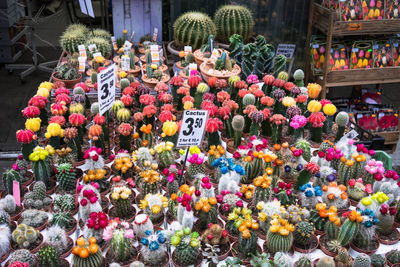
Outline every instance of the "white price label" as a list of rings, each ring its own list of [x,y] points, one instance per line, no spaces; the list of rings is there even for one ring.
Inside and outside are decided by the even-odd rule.
[[[153,37],[153,42],[156,42],[158,33],[158,28],[154,28]]]
[[[204,110],[185,110],[183,117],[182,124],[177,143],[177,147],[181,147],[200,146],[203,138],[206,123],[208,114],[208,111]]]
[[[127,49],[131,49],[132,45],[132,43],[127,40],[125,41],[123,46],[129,48]]]
[[[197,64],[195,63],[190,63],[188,67],[190,72],[192,70],[197,70]]]
[[[218,59],[219,55],[219,53],[217,49],[213,49],[212,52],[211,58],[215,61]]]
[[[96,44],[89,44],[88,46],[88,50],[91,52],[95,51],[97,48]]]
[[[151,53],[152,63],[156,63],[160,61],[160,59],[159,52],[157,51],[152,51]]]
[[[103,57],[102,56],[101,52],[95,52],[97,53],[93,53],[93,58],[99,57]]]
[[[82,57],[87,57],[86,52],[85,45],[83,44],[79,45],[78,44],[79,56]]]
[[[113,36],[112,35],[111,39],[113,46],[114,50],[116,51],[118,48],[115,37]]]
[[[192,53],[192,47],[190,46],[184,46],[184,48],[185,56],[189,54],[190,53]]]
[[[115,64],[112,64],[111,66],[102,71],[98,74],[98,94],[99,112],[101,116],[103,114],[110,109],[115,100],[116,75],[116,68]]]
[[[277,50],[276,54],[278,55],[281,54],[285,55],[288,58],[293,58],[294,53],[295,51],[296,45],[294,44],[279,44]]]
[[[130,48],[126,47],[124,47],[123,50],[124,55],[128,55],[130,51]]]
[[[126,55],[123,55],[121,58],[121,69],[124,71],[130,71],[130,57]]]
[[[81,73],[85,72],[86,60],[88,58],[84,57],[78,57],[79,66],[78,69],[80,73]]]

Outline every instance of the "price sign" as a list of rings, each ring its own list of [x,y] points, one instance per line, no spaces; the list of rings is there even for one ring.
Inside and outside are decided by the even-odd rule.
[[[126,55],[123,55],[121,58],[121,69],[124,71],[130,71],[130,57]]]
[[[190,63],[188,67],[190,72],[192,70],[197,70],[197,64],[195,63]]]
[[[188,53],[192,53],[192,47],[190,46],[184,46],[185,57],[186,56],[188,55]]]
[[[21,202],[20,189],[20,183],[18,181],[14,180],[13,181],[13,196],[15,200],[17,206],[21,206]]]
[[[132,43],[127,40],[125,41],[123,46],[129,48],[127,49],[131,49],[132,45]]]
[[[97,49],[97,45],[95,44],[89,44],[88,46],[88,50],[91,52],[95,51]]]
[[[113,46],[114,50],[116,51],[118,48],[115,37],[113,36],[112,35],[111,39]]]
[[[189,110],[185,111],[183,117],[182,124],[177,143],[177,147],[181,147],[200,146],[202,141],[208,114],[208,111],[204,110]]]
[[[79,56],[82,57],[87,57],[86,52],[85,45],[83,44],[79,45],[78,44]]]
[[[296,46],[295,44],[279,44],[277,50],[276,54],[278,55],[281,54],[285,55],[288,58],[293,58],[294,53]]]
[[[101,52],[95,52],[97,53],[93,53],[92,57],[93,55],[93,58],[99,57],[103,57],[102,56]]]
[[[98,75],[98,94],[99,112],[101,116],[103,114],[110,109],[115,99],[116,75],[116,67],[114,63],[113,65],[112,65],[106,69],[101,71]]]
[[[153,36],[152,40],[153,38],[153,42],[156,42],[158,33],[158,28],[154,28]]]
[[[78,71],[82,73],[85,72],[86,60],[88,58],[84,57],[78,57],[79,67],[78,66]]]

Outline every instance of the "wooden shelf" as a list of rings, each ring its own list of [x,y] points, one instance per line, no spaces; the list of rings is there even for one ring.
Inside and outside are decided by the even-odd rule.
[[[327,34],[330,26],[330,17],[333,16],[332,36],[343,36],[364,35],[387,34],[392,34],[400,32],[400,19],[384,20],[368,20],[346,21],[338,21],[338,14],[333,10],[328,9],[318,4],[313,3],[314,7],[312,22],[313,20],[313,26],[322,32],[322,33]]]

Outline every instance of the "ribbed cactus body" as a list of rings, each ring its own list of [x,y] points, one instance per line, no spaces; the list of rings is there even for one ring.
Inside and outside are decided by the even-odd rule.
[[[245,167],[245,171],[246,175],[242,176],[241,182],[245,184],[247,184],[252,183],[253,179],[260,175],[261,175],[264,170],[264,161],[263,159],[255,158],[254,160],[250,162],[246,162]]]
[[[239,34],[235,34],[229,37],[230,44],[229,48],[230,52],[229,56],[236,61],[236,63],[240,65],[242,64],[243,48],[244,47],[243,40],[242,36],[238,35]]]
[[[278,55],[274,58],[274,76],[277,77],[279,73],[286,70],[286,66],[287,60],[286,56],[282,54]]]
[[[257,251],[257,243],[258,237],[256,233],[252,231],[250,231],[250,236],[249,238],[245,238],[241,235],[243,234],[239,234],[238,239],[238,249],[242,255],[248,256],[250,253],[255,254]]]
[[[400,250],[394,249],[396,250],[391,250],[387,255],[387,257],[386,255],[388,261],[393,264],[400,263]]]
[[[338,168],[337,175],[339,179],[339,183],[342,184],[348,184],[348,182],[350,179],[354,179],[358,178],[357,175],[361,165],[358,163],[353,164],[355,165],[349,166],[346,163],[340,162]]]
[[[57,180],[59,183],[60,188],[65,191],[71,191],[76,189],[76,177],[74,169],[72,165],[73,164],[65,163],[64,164],[60,164],[57,168],[57,172],[56,176]]]
[[[243,49],[242,64],[241,63],[242,73],[244,77],[246,77],[251,74],[252,74],[254,70],[254,66],[257,59],[257,49],[255,45],[256,44],[251,43],[250,44],[246,44]]]
[[[44,159],[46,160],[33,161],[32,164],[32,168],[34,175],[35,180],[38,181],[43,181],[48,187],[50,183],[50,181],[51,173],[48,159]]]
[[[292,246],[293,242],[293,237],[292,233],[290,233],[286,236],[281,235],[278,233],[272,233],[269,229],[266,236],[266,241],[269,251],[272,253],[279,252],[277,251],[284,252],[288,252]]]
[[[218,221],[218,211],[216,207],[214,206],[212,206],[209,211],[210,212],[204,213],[206,212],[200,212],[198,216],[198,225],[201,230],[201,231],[206,229],[208,228],[208,224],[211,223],[216,224]]]
[[[254,24],[253,18],[251,13],[249,9],[243,6],[237,5],[226,5],[219,8],[216,12],[214,16],[214,20],[217,30],[217,38],[223,42],[227,43],[230,37],[234,34],[238,34],[242,36],[244,40],[247,40],[253,32]]]
[[[190,177],[191,180],[197,175],[205,172],[205,168],[203,164],[199,164],[193,163],[195,164],[190,164],[188,168],[188,173]]]
[[[129,197],[128,199],[124,199],[120,198],[115,203],[115,205],[117,216],[123,219],[127,219],[132,214],[132,210],[133,208],[130,202]]]
[[[4,210],[0,210],[0,224],[2,224],[9,225],[10,221],[10,215],[5,211]]]
[[[311,147],[308,141],[307,141],[303,139],[297,142],[296,147],[298,149],[303,149],[303,153],[302,156],[306,161],[310,161],[311,157]]]
[[[167,168],[171,165],[174,164],[174,156],[172,152],[173,151],[167,151],[165,150],[158,154],[158,159],[159,167],[162,168]]]
[[[379,223],[377,226],[376,230],[380,233],[387,235],[391,233],[393,229],[394,218],[395,217],[389,214],[382,215],[380,212],[378,215]]]
[[[33,187],[33,199],[38,200],[43,200],[46,196],[46,186],[43,182],[39,181],[35,183]]]
[[[371,261],[371,265],[374,267],[384,267],[385,265],[385,259],[382,255],[378,254],[374,254],[370,256]]]
[[[335,225],[335,224],[330,221],[327,221],[325,224],[324,229],[327,236],[328,240],[333,240],[337,238],[339,233],[340,228]]]
[[[275,54],[275,48],[270,44],[264,44],[259,50],[258,54],[258,58],[255,64],[254,71],[254,73],[260,78],[264,77],[263,76],[263,75],[268,74],[272,72],[273,63]]]
[[[347,246],[352,240],[357,233],[358,231],[358,223],[354,221],[347,219],[343,224],[341,228],[340,229],[338,236],[338,240],[342,246]]]
[[[199,248],[190,246],[190,244],[182,244],[175,248],[174,253],[174,261],[178,262],[180,265],[185,266],[192,265],[197,262],[196,261],[200,254]]]
[[[158,184],[156,183],[151,184],[151,183],[144,182],[142,185],[142,193],[144,196],[148,194],[154,194],[158,192],[159,190]]]
[[[20,190],[21,193],[21,178],[20,174],[16,171],[12,169],[11,169],[9,170],[3,174],[3,184],[8,195],[9,194],[13,194],[13,181],[15,181],[19,182]]]
[[[57,267],[60,262],[60,256],[56,249],[52,246],[51,245],[47,245],[42,247],[41,247],[38,252],[38,255],[37,260],[39,265],[43,267]]]
[[[270,195],[270,191],[269,188],[256,187],[254,191],[253,202],[251,203],[255,203],[254,206],[258,203],[262,201],[264,202],[268,201]]]
[[[131,239],[127,238],[124,237],[125,231],[123,230],[115,230],[113,234],[113,237],[111,241],[110,248],[115,260],[118,262],[123,262],[127,260],[131,257],[132,245]]]
[[[91,44],[96,44],[97,49],[100,53],[101,51],[101,55],[106,58],[110,57],[112,49],[112,47],[111,43],[103,38],[94,36],[87,39],[85,43],[86,48]],[[88,53],[89,55],[89,50]]]
[[[60,39],[60,43],[63,50],[70,54],[72,54],[76,52],[79,52],[78,47],[80,45],[85,43],[85,37],[84,32],[80,31],[81,30],[77,30],[75,31],[68,31],[64,32]]]
[[[312,267],[312,263],[310,259],[306,257],[301,257],[297,262],[297,267]]]
[[[364,224],[360,224],[358,228],[358,230],[354,237],[352,241],[353,244],[360,248],[367,248],[372,244],[374,239],[375,239],[374,234],[374,229],[365,227]]]
[[[318,211],[314,210],[311,210],[310,215],[311,213],[310,219],[311,223],[312,221],[317,230],[323,231],[326,221],[324,218],[320,217]]]
[[[174,37],[176,42],[180,45],[191,45],[195,49],[199,48],[206,43],[209,35],[216,35],[216,28],[214,22],[206,14],[198,12],[188,12],[183,14],[175,21],[173,26],[174,32]]]
[[[34,266],[35,262],[35,257],[29,250],[25,249],[20,249],[16,250],[12,253],[8,263],[11,264],[15,262],[28,263],[30,267],[31,266]]]
[[[371,265],[371,261],[369,256],[367,254],[361,253],[359,254],[358,254],[354,260],[353,265],[353,267],[369,267]]]
[[[296,244],[298,244],[302,246],[305,246],[311,244],[313,238],[314,232],[314,226],[310,223],[306,221],[300,221],[296,226],[294,233],[294,237]]]
[[[98,267],[103,266],[103,258],[101,250],[99,249],[97,253],[93,254],[88,254],[90,255],[86,258],[82,258],[74,255],[73,260],[73,266],[76,267]]]

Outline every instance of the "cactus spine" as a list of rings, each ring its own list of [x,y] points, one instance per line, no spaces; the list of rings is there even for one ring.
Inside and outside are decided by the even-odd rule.
[[[280,251],[281,252],[288,252],[292,246],[293,242],[293,234],[291,233],[285,236],[280,234],[279,232],[275,233],[274,233],[269,230],[268,231],[266,237],[266,242],[270,252],[273,253]]]
[[[3,184],[8,195],[9,194],[13,194],[13,181],[17,181],[19,182],[20,190],[21,193],[21,178],[20,174],[16,171],[12,169],[9,170],[3,174]]]
[[[355,258],[353,263],[353,267],[369,267],[371,265],[371,261],[369,256],[367,254],[361,253],[359,254],[358,254],[356,258]]]
[[[206,14],[199,12],[187,12],[179,17],[174,23],[173,27],[174,31],[174,38],[176,42],[180,45],[191,45],[195,49],[199,48],[206,43],[209,35],[216,35],[216,28],[214,22]]]
[[[313,264],[312,263],[310,259],[304,256],[300,258],[297,262],[297,267],[312,267]]]
[[[340,229],[338,236],[338,240],[342,246],[346,246],[352,241],[353,237],[357,234],[358,230],[358,223],[355,221],[351,221],[350,219],[346,219],[346,221],[345,221]]]
[[[250,253],[255,254],[257,251],[257,241],[258,237],[256,233],[254,231],[250,231],[250,236],[249,238],[245,238],[241,235],[243,234],[239,234],[238,241],[238,250],[244,255],[248,256]]]
[[[313,237],[315,228],[314,227],[310,222],[304,221],[300,221],[296,226],[294,233],[294,237],[296,244],[298,244],[302,246],[306,246],[309,244],[311,244]]]
[[[57,168],[57,172],[56,177],[61,189],[65,191],[71,191],[76,189],[76,178],[75,171],[72,165],[73,164],[66,163],[62,163],[64,164],[60,164]]]
[[[132,244],[131,239],[127,238],[125,238],[125,230],[119,229],[118,230],[114,230],[113,235],[110,246],[112,252],[114,256],[114,259],[118,262],[123,262],[131,258],[131,252]]]
[[[336,226],[336,224],[330,221],[327,221],[324,226],[325,232],[327,236],[328,240],[332,240],[337,239],[339,232],[340,228]]]
[[[38,256],[37,260],[39,265],[45,267],[57,267],[60,263],[60,256],[56,249],[53,246],[49,245],[44,245],[46,246],[41,247],[38,252]]]

